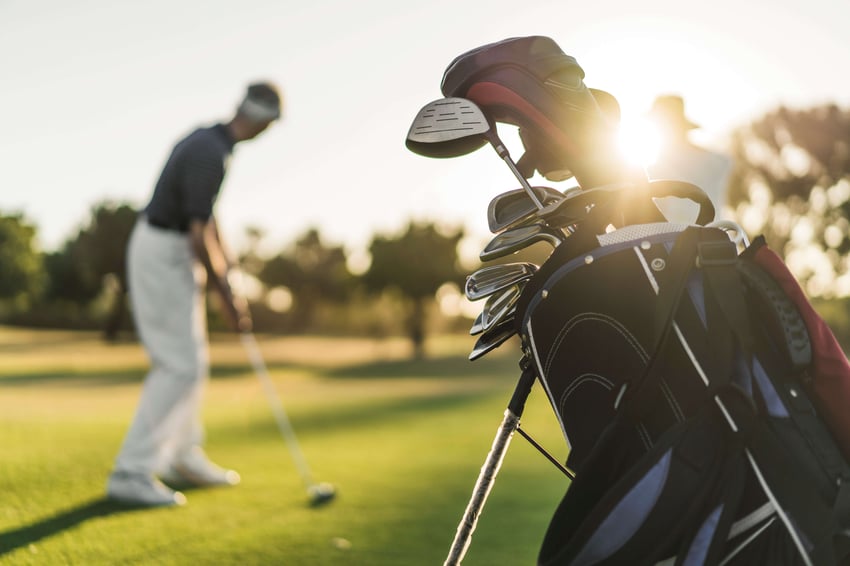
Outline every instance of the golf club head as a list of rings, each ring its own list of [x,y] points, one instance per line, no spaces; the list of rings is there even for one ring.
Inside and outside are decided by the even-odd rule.
[[[416,116],[407,134],[406,143],[407,148],[415,153],[429,157],[444,158],[461,156],[477,150],[488,142],[486,134],[491,131],[491,125],[484,113],[476,104],[469,100],[457,97],[450,97],[433,101],[423,107]]]
[[[469,331],[470,336],[474,336],[480,334],[484,332],[483,323],[483,310],[476,318],[471,327]]]
[[[518,262],[484,267],[467,277],[465,285],[465,296],[471,301],[479,300],[521,281],[531,278],[538,269],[537,265],[527,262]]]
[[[483,333],[476,342],[472,351],[469,356],[469,360],[473,361],[481,357],[499,346],[517,333],[513,319],[509,319]]]
[[[488,206],[487,217],[490,231],[495,234],[505,229],[530,222],[536,218],[538,209],[534,202],[529,197],[527,192],[523,187],[503,193],[493,198]],[[555,189],[542,186],[531,187],[542,204],[546,206],[559,201],[565,198],[565,194]]]
[[[336,495],[336,489],[331,483],[324,483],[313,484],[308,487],[308,494],[310,498],[310,507],[317,507],[328,503],[334,499]]]
[[[552,229],[541,223],[536,223],[514,227],[498,234],[487,244],[479,256],[482,263],[512,254],[533,244],[542,241],[550,243],[553,247],[557,247],[563,240],[563,234],[556,230]]]
[[[482,319],[481,324],[485,333],[496,326],[515,312],[516,308],[516,303],[525,284],[516,284],[498,293],[491,296],[487,301],[482,311]]]

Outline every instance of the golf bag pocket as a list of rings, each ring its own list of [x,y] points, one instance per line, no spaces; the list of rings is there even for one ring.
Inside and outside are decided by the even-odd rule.
[[[540,269],[546,281],[529,289],[535,296],[523,306],[522,330],[531,346],[539,376],[559,420],[570,450],[568,464],[578,470],[604,430],[616,416],[618,397],[627,383],[645,371],[653,349],[657,276],[664,268],[669,249],[683,227],[667,224],[623,228],[617,240],[601,237],[603,245],[564,262],[555,271],[545,265]],[[706,393],[681,345],[670,344],[665,355],[667,372],[676,376],[677,380],[663,380],[654,391],[656,408],[638,427],[637,440],[645,451],[656,438],[677,422],[681,422]],[[692,305],[682,307],[682,317],[696,320],[700,315]],[[560,257],[554,256],[548,261],[561,261]]]
[[[745,467],[740,444],[731,439],[717,408],[709,406],[702,414],[674,426],[659,438],[651,450],[640,455],[636,461],[624,451],[634,433],[626,419],[616,419],[578,472],[576,478],[557,509],[549,526],[539,556],[539,564],[547,566],[611,565],[622,564],[648,565],[677,556],[691,556],[690,564],[703,564],[702,560],[718,543],[714,541],[723,530],[728,531],[743,491]]]

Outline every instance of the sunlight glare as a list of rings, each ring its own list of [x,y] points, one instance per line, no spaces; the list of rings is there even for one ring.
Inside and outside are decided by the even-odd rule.
[[[623,120],[618,133],[618,141],[619,149],[625,160],[631,165],[636,166],[647,167],[653,164],[658,156],[660,148],[660,134],[651,122],[645,119],[637,119],[629,121]]]

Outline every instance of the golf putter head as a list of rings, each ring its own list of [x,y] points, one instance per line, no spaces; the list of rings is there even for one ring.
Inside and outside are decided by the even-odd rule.
[[[564,235],[557,230],[548,227],[542,223],[535,223],[515,227],[497,234],[485,247],[479,256],[482,262],[491,261],[514,253],[541,241],[547,242],[556,248],[563,241]]]
[[[534,221],[537,217],[538,207],[532,202],[524,188],[520,188],[503,193],[493,198],[488,206],[487,217],[490,231],[495,234],[509,228]],[[544,207],[565,199],[565,194],[553,188],[542,186],[534,186],[532,189]]]
[[[473,102],[464,98],[450,97],[433,101],[424,106],[416,116],[407,134],[406,143],[407,148],[415,153],[428,157],[441,158],[457,157],[473,152],[488,143],[488,135],[493,127],[481,109]]]
[[[465,294],[468,300],[475,301],[490,296],[503,289],[532,277],[538,268],[535,264],[528,262],[519,262],[483,267],[467,277],[465,285]]]

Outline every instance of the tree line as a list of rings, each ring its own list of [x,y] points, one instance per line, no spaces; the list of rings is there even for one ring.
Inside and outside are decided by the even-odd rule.
[[[764,234],[771,246],[781,254],[806,289],[839,334],[850,332],[850,316],[846,299],[850,291],[850,111],[831,104],[805,109],[778,108],[733,131],[730,153],[735,164],[729,195],[735,217],[751,235]],[[463,235],[463,227],[443,231],[435,222],[410,222],[403,234],[374,236],[369,248],[372,263],[364,273],[352,274],[344,248],[324,242],[318,229],[309,229],[288,247],[268,256],[261,256],[253,245],[239,255],[243,266],[259,287],[252,309],[259,330],[285,332],[407,333],[420,353],[437,289],[448,283],[461,287],[466,273],[459,265],[457,246]],[[124,263],[125,245],[138,213],[128,204],[104,202],[94,205],[89,222],[55,252],[41,253],[34,248],[38,229],[19,214],[0,214],[0,323],[83,328],[102,327],[107,338],[115,338],[121,329],[131,328],[124,298],[127,284]],[[255,244],[262,238],[261,230],[251,230]],[[212,324],[220,323],[212,310]]]
[[[365,273],[351,273],[345,247],[326,243],[317,228],[310,228],[279,252],[261,256],[257,250],[263,233],[259,228],[248,228],[248,247],[239,253],[240,266],[248,279],[255,325],[259,331],[290,333],[316,332],[363,333],[382,335],[403,332],[411,338],[417,356],[422,354],[429,314],[434,312],[433,296],[444,283],[461,287],[466,273],[460,268],[457,247],[464,232],[462,228],[442,229],[436,222],[411,221],[400,235],[375,235],[369,247],[371,262]],[[102,329],[105,339],[116,340],[122,331],[133,330],[126,293],[128,284],[125,264],[127,244],[139,212],[128,203],[101,202],[93,205],[88,222],[56,251],[44,253],[36,250],[37,228],[21,214],[0,214],[0,323],[37,327]],[[209,312],[212,327],[224,328],[214,307]]]

